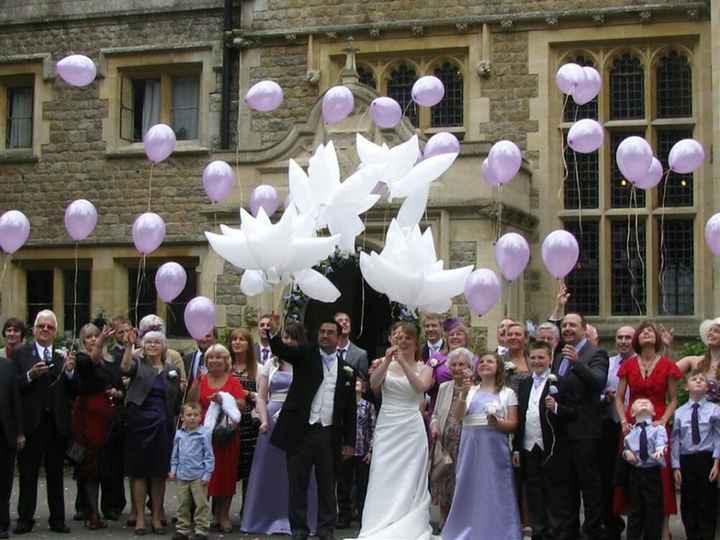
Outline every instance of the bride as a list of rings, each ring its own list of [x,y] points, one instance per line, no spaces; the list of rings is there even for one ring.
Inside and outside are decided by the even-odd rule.
[[[388,349],[384,358],[370,377],[370,384],[374,392],[382,389],[382,403],[375,430],[373,451],[367,493],[359,539],[380,540],[428,540],[433,539],[429,513],[430,497],[427,484],[428,478],[428,441],[424,424],[419,408],[425,392],[432,384],[432,369],[420,362],[417,331],[411,323],[397,323],[393,330],[393,345]]]

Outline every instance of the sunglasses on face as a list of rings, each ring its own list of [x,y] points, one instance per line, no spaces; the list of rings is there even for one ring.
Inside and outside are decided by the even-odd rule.
[[[55,326],[51,324],[37,324],[36,327],[37,329],[44,330],[54,330],[55,328]]]

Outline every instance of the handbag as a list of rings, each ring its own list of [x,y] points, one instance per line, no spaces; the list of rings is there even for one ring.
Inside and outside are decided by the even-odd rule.
[[[235,437],[236,427],[232,425],[227,415],[223,412],[221,412],[218,417],[217,421],[212,433],[212,442],[214,446],[223,447],[227,445]]]

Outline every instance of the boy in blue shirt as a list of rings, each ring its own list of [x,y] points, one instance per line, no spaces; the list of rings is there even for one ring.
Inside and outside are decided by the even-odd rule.
[[[208,502],[207,487],[214,469],[214,457],[211,440],[211,433],[200,426],[201,408],[197,402],[190,402],[183,406],[182,416],[183,426],[176,433],[171,457],[169,479],[178,481],[177,497],[179,502],[176,529],[173,540],[189,540],[193,519],[193,506],[194,508],[194,524],[195,540],[207,540],[208,531],[210,526],[210,508]]]
[[[689,395],[689,401],[676,410],[673,421],[671,458],[675,481],[681,491],[681,516],[688,540],[714,540],[717,517],[717,488],[716,481],[718,476],[720,452],[720,406],[706,400],[705,396],[708,389],[707,377],[703,372],[693,371],[688,377],[686,385]]]

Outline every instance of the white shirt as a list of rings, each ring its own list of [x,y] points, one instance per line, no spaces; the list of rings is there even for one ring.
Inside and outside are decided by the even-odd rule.
[[[272,354],[271,348],[269,346],[265,347],[261,345],[259,349],[260,354],[258,359],[257,360],[258,363],[263,364],[267,361],[271,359],[273,355]],[[267,351],[267,353],[264,352]]]
[[[609,358],[609,366],[606,387],[605,391],[601,397],[608,391],[616,392],[619,382],[617,374],[622,362],[624,361],[622,355],[618,354]],[[614,422],[618,423],[620,420],[617,415],[617,412],[614,403],[610,403],[609,406],[610,414]],[[629,397],[629,392],[626,392],[625,399],[625,404],[627,408]]]
[[[443,344],[443,339],[439,339],[439,340],[433,343],[429,341],[427,343],[428,349],[431,355],[434,353],[440,352],[442,348]]]
[[[322,382],[315,395],[311,405],[311,410],[309,418],[309,424],[321,423],[324,428],[333,424],[333,411],[335,388],[337,380],[337,372],[338,366],[337,353],[327,354],[320,349],[320,354],[322,358],[322,365],[324,377]],[[330,364],[329,369],[326,365],[327,361]]]
[[[529,397],[526,415],[525,430],[525,436],[523,446],[525,450],[531,451],[535,445],[544,450],[542,432],[540,413],[540,399],[550,374],[550,370],[540,375],[532,374],[532,385]]]

